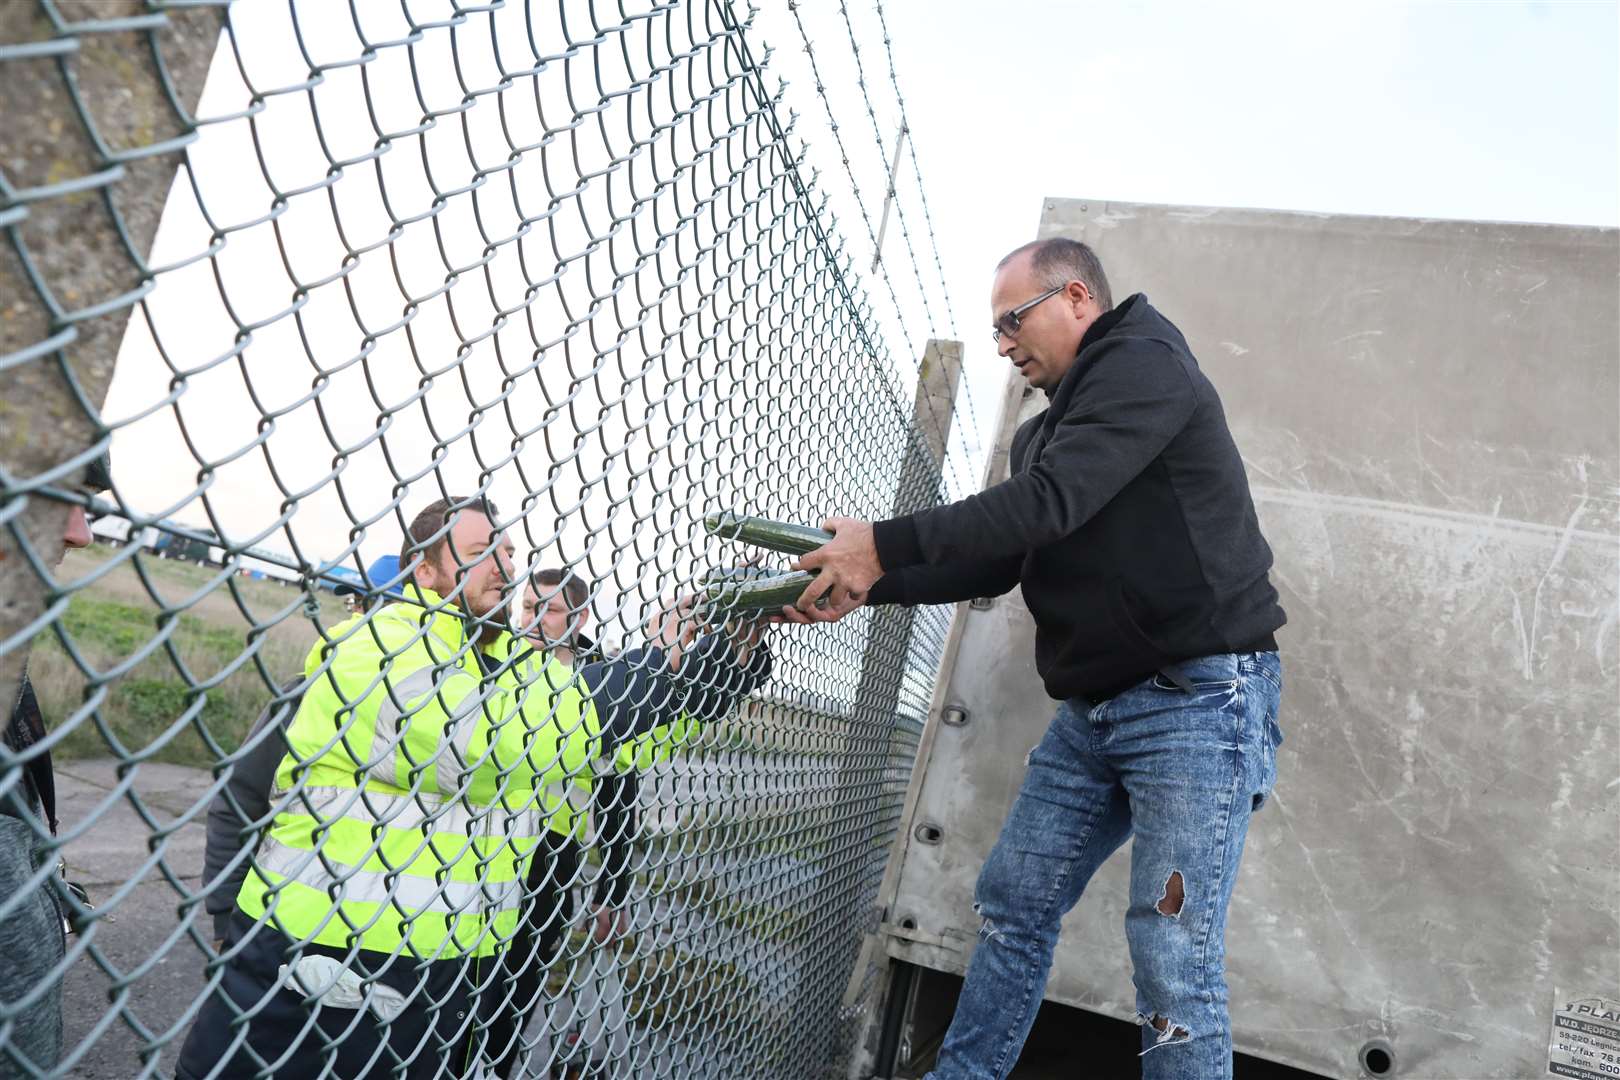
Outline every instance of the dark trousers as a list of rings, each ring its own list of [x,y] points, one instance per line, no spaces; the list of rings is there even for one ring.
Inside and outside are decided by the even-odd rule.
[[[477,981],[478,1027],[469,1034],[471,1048],[480,1044],[499,1077],[515,1076],[523,1052],[522,1033],[540,1002],[547,967],[556,956],[575,915],[571,891],[579,870],[580,852],[577,843],[548,829],[530,865],[522,917],[510,946],[494,958],[482,960]]]
[[[429,962],[365,950],[351,951],[297,942],[266,925],[258,926],[239,911],[233,915],[226,951],[235,950],[220,971],[220,985],[207,996],[180,1052],[176,1080],[337,1077],[346,1080],[424,1080],[463,1076],[470,1004],[469,960]],[[372,1010],[305,1001],[305,994],[280,986],[279,967],[310,955],[333,956],[366,981],[396,990],[407,1002],[399,1014],[386,1022]]]

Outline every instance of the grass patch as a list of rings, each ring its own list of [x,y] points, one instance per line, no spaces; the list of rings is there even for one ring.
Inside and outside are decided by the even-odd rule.
[[[259,655],[277,683],[297,675],[317,634],[302,610],[299,590],[273,582],[236,578],[241,602],[221,583],[173,617],[169,648],[159,648],[125,673],[105,683],[106,696],[94,712],[74,718],[95,685],[51,631],[35,638],[28,669],[49,728],[58,732],[71,725],[54,753],[60,759],[148,753],[155,760],[209,768],[219,759],[208,740],[233,751],[274,692],[251,661],[205,692],[193,690],[169,653],[171,647],[194,681],[213,679],[247,649],[253,621],[267,622],[292,604],[301,610],[260,631]],[[154,600],[131,562],[123,564],[72,596],[60,623],[84,663],[97,675],[125,663],[160,632],[161,607],[185,601],[219,574],[213,569],[142,555],[142,565],[160,596]],[[85,576],[116,553],[99,546],[70,553],[60,572],[64,581]],[[330,626],[345,616],[341,603],[323,595],[319,619]],[[200,701],[200,705],[182,726],[176,723]]]
[[[825,855],[834,841],[822,811],[812,808],[784,808],[734,814],[721,809],[710,812],[690,811],[682,814],[675,829],[638,837],[632,845],[631,865],[658,867],[678,865],[692,858],[723,856],[735,860],[782,857],[810,863]]]
[[[128,656],[153,635],[156,629],[150,611],[113,600],[105,600],[79,593],[74,596],[60,623],[80,650],[92,650],[103,655]]]
[[[155,609],[81,593],[73,596],[60,624],[82,653],[121,660],[133,654],[162,629]],[[177,635],[189,655],[208,661],[210,670],[219,670],[246,648],[245,631],[214,625],[194,615],[183,613],[178,616]]]
[[[728,720],[707,724],[698,739],[675,748],[675,754],[721,756],[740,753],[765,758],[827,758],[843,753],[842,741],[835,743],[766,728],[754,720]]]
[[[634,957],[625,965],[624,978],[626,1011],[631,1024],[679,1031],[698,1024],[710,1031],[744,1021],[759,1022],[767,1011],[762,995],[750,977],[735,963],[700,955],[670,945],[645,957]]]
[[[757,883],[742,888],[729,884],[720,877],[703,877],[684,880],[655,870],[647,873],[647,886],[652,893],[675,901],[683,910],[699,913],[730,928],[751,934],[761,940],[790,937],[809,920],[809,911],[789,904],[746,899],[747,894],[760,890]]]
[[[763,758],[780,757],[822,758],[845,753],[851,727],[847,718],[755,697],[745,700],[738,711],[719,720],[706,723],[700,737],[679,748],[691,754],[723,755],[729,753],[753,754]]]

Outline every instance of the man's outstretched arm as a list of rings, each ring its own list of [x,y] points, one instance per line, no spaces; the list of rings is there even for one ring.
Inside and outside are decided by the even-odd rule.
[[[795,605],[808,613],[823,596],[831,618],[860,606],[883,573],[917,565],[944,566],[994,562],[1050,544],[1078,530],[1151,462],[1183,430],[1199,405],[1191,375],[1179,355],[1159,342],[1131,339],[1089,351],[1083,384],[1084,400],[1058,418],[1040,452],[1006,481],[952,503],[874,524],[851,518],[830,518],[822,527],[834,533],[834,540],[800,558],[796,569],[821,571]],[[818,614],[811,621],[831,621]]]
[[[1015,555],[1000,559],[938,566],[924,565],[905,567],[882,575],[859,602],[847,605],[803,610],[790,606],[782,610],[781,621],[798,624],[835,621],[858,606],[892,604],[911,606],[955,603],[978,598],[1003,595],[1020,582],[1023,555]]]
[[[867,605],[898,604],[909,606],[956,603],[981,597],[1000,596],[1019,584],[1023,555],[1015,555],[998,560],[937,566],[919,565],[884,574],[869,590],[866,601]]]

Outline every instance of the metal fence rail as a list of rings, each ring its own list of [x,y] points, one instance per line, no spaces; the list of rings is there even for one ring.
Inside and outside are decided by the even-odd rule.
[[[813,524],[827,512],[878,518],[938,501],[944,416],[904,399],[912,342],[891,350],[805,170],[744,18],[726,0],[195,4],[43,0],[0,15],[0,700],[16,704],[0,755],[0,928],[61,910],[71,935],[1,936],[0,1042],[0,1076],[170,1076],[179,1064],[199,1076],[839,1076],[849,1034],[843,1011],[947,629],[945,612],[858,614],[830,627],[771,629],[703,594],[706,571],[783,557],[708,533],[703,516],[724,509]],[[75,550],[81,510],[126,538]],[[414,533],[418,512],[441,497],[451,504]]]

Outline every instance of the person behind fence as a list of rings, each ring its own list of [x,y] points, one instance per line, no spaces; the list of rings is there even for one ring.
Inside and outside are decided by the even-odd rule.
[[[277,769],[288,749],[284,730],[298,712],[305,677],[301,673],[283,684],[252,725],[232,759],[228,761],[229,778],[208,807],[203,873],[205,910],[212,920],[215,952],[222,951],[232,932],[237,895],[246,876],[261,830],[270,823],[271,798]],[[355,599],[351,614],[371,610],[389,600],[406,600],[402,586],[394,581],[401,577],[399,555],[391,554],[377,558],[366,568],[370,589],[343,582],[334,592]]]
[[[275,769],[276,789],[257,813],[256,792],[235,790],[236,806],[217,805],[229,820],[211,836],[208,881],[242,860],[244,881],[218,938],[227,949],[219,994],[209,996],[182,1049],[178,1076],[246,1076],[269,1067],[317,1067],[329,1057],[338,1076],[472,1074],[491,1044],[471,1000],[514,1001],[495,958],[515,938],[521,890],[515,883],[557,811],[541,793],[563,790],[605,755],[629,770],[696,730],[690,718],[715,712],[709,699],[740,679],[722,634],[698,639],[689,613],[662,622],[650,649],[625,655],[596,680],[621,692],[597,699],[614,743],[576,735],[605,727],[568,667],[551,668],[499,622],[511,552],[486,503],[441,499],[419,514],[409,529],[402,561],[420,553],[405,600],[337,626],[310,652],[305,694],[286,733],[288,752]],[[446,905],[448,889],[413,886],[429,905],[401,914],[403,887],[384,886],[382,903],[366,894],[377,878],[433,877],[447,871],[487,904]],[[250,870],[243,852],[273,809],[272,826]],[[499,838],[494,855],[449,826]],[[344,748],[359,743],[386,756],[366,763]],[[366,843],[352,821],[383,831],[379,843]],[[447,788],[442,769],[461,765],[459,783]],[[365,875],[373,861],[394,873]],[[667,672],[681,670],[681,687],[671,686]],[[361,856],[344,863],[340,844]],[[454,858],[425,857],[447,848]],[[374,584],[389,576],[374,566]]]
[[[531,1019],[538,1023],[546,966],[555,960],[574,918],[573,890],[581,886],[591,896],[585,921],[595,945],[605,946],[630,930],[626,905],[632,878],[631,843],[635,837],[639,774],[697,736],[703,723],[720,719],[769,675],[772,659],[762,640],[764,624],[750,623],[699,637],[691,597],[656,612],[645,627],[649,645],[609,657],[588,638],[589,588],[580,578],[556,568],[536,572],[522,594],[517,623],[547,663],[544,677],[550,685],[578,684],[593,704],[579,728],[557,734],[569,744],[556,752],[571,762],[594,757],[594,767],[569,769],[569,779],[548,785],[544,793],[545,836],[527,875],[524,917],[510,947],[502,952],[497,977],[479,994],[482,1042],[496,1076],[511,1080],[536,1073],[540,1036],[531,1033]],[[610,1064],[594,1057],[605,1049],[576,1041],[558,1048],[551,1065],[555,1076],[568,1064],[605,1076]],[[584,852],[594,844],[602,856],[600,869],[590,881]],[[560,1032],[551,1033],[563,1044],[580,1031]]]
[[[66,966],[67,940],[76,906],[84,901],[84,892],[64,880],[55,837],[57,826],[54,774],[49,751],[40,746],[47,734],[44,718],[25,669],[4,733],[4,769],[0,783],[0,968],[6,973],[0,979],[0,1075],[32,1075],[49,1071],[59,1063],[63,1045],[62,978]],[[93,540],[84,507],[71,505],[62,537],[63,550],[87,548]],[[104,454],[87,465],[80,490],[95,495],[111,487],[110,458]]]
[[[593,883],[580,882],[584,858],[586,813],[575,811],[581,800],[568,798],[575,784],[550,784],[543,796],[544,829],[540,846],[527,871],[522,919],[509,947],[503,950],[490,982],[479,992],[479,1024],[472,1036],[497,1078],[520,1076],[531,1057],[522,1033],[541,1002],[546,968],[554,960],[574,920],[573,888],[580,884],[590,885],[589,922],[597,940],[605,942],[618,930],[630,879],[626,872],[629,804],[618,799],[622,786],[612,769],[587,769],[584,764],[603,755],[598,711],[594,709],[572,730],[555,729],[558,745],[552,752],[569,759],[589,801],[594,793],[596,821],[602,825],[601,870]],[[517,619],[519,630],[534,648],[547,685],[577,685],[589,696],[589,686],[575,676],[575,663],[597,652],[596,644],[584,633],[589,621],[589,589],[584,581],[560,569],[542,569],[524,587]],[[617,670],[621,679],[645,676],[647,664],[639,652],[621,656]],[[678,638],[656,642],[676,650],[686,643]]]
[[[501,627],[513,549],[487,500],[449,497],[429,504],[410,523],[401,555],[409,598],[339,624],[323,634],[306,660],[304,696],[286,734],[288,750],[277,769],[274,814],[239,892],[226,952],[180,1054],[177,1075],[183,1079],[256,1076],[431,1077],[454,1071],[469,1029],[477,962],[492,956],[517,928],[523,871],[539,837],[537,790],[562,775],[560,764],[529,753],[536,740],[516,667],[531,651]],[[547,688],[534,710],[549,723],[577,724],[585,705],[580,693]]]
[[[832,517],[833,540],[798,563],[820,577],[782,617],[793,622],[832,621],[863,603],[943,603],[1001,594],[1019,584],[1036,626],[1036,668],[1059,705],[1049,730],[1030,755],[1022,788],[977,881],[975,909],[982,918],[980,939],[933,1074],[935,1080],[1005,1077],[1013,1067],[1043,997],[1061,920],[1106,858],[1134,834],[1126,934],[1133,965],[1144,1077],[1230,1078],[1232,1053],[1223,952],[1227,915],[1248,825],[1274,785],[1281,670],[1274,633],[1285,623],[1244,469],[1215,389],[1199,368],[1181,332],[1139,293],[1114,307],[1102,267],[1089,246],[1055,238],[1017,248],[996,268],[991,299],[998,349],[1050,403],[1014,434],[1010,479],[956,503],[877,523]],[[812,606],[825,593],[829,609]]]

